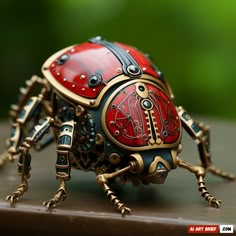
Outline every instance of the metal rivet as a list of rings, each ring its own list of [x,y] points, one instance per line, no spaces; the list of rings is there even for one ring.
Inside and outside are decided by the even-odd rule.
[[[90,77],[89,75],[88,82],[88,86],[92,88],[96,87],[102,83],[102,75],[101,75],[97,73],[94,74],[93,73]]]
[[[111,153],[111,154],[108,158],[109,162],[113,164],[119,164],[121,160],[121,158],[119,154],[115,153]]]
[[[118,73],[122,72],[122,69],[121,68],[117,68],[116,71]]]
[[[127,68],[128,73],[132,75],[139,75],[141,72],[138,66],[134,65],[129,65]]]
[[[68,54],[64,54],[60,56],[61,57],[57,59],[57,64],[59,65],[63,65],[64,64],[69,60],[70,56]]]
[[[95,100],[90,100],[90,105],[94,105],[95,104]]]
[[[80,77],[81,80],[85,79],[85,77],[86,77],[83,73]]]

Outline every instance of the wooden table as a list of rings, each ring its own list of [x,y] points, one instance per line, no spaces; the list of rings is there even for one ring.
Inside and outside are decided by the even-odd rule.
[[[55,178],[55,171],[54,166],[56,158],[55,146],[54,145],[38,153],[32,150],[32,164],[31,177],[29,181],[30,189],[12,208],[5,200],[6,195],[15,190],[19,182],[19,178],[16,174],[16,163],[8,163],[5,167],[0,169],[0,229],[1,235],[23,234],[28,235],[44,233],[55,235],[124,235],[183,235],[187,234],[188,225],[217,224],[227,224],[236,226],[236,181],[229,182],[210,174],[205,179],[209,192],[217,198],[222,200],[221,209],[211,208],[200,195],[195,176],[186,170],[179,168],[169,173],[165,184],[133,187],[130,183],[118,188],[118,195],[132,210],[132,214],[122,217],[115,211],[105,197],[104,193],[96,183],[94,173],[83,172],[76,170],[72,170],[72,178],[68,183],[68,196],[66,200],[50,212],[46,212],[42,202],[51,198],[58,187],[58,182]],[[236,123],[204,118],[211,128],[211,144],[212,158],[216,166],[228,171],[236,173],[236,141],[235,137],[236,131]],[[180,157],[186,161],[195,164],[199,161],[196,145],[184,131],[183,136],[183,150]],[[4,141],[9,133],[9,124],[4,120],[0,124],[0,143],[3,151]],[[236,235],[236,229],[233,234]]]

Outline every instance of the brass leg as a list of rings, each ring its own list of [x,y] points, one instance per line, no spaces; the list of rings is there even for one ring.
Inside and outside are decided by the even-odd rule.
[[[25,177],[23,176],[22,176],[20,185],[18,187],[16,191],[6,197],[6,199],[9,203],[10,201],[11,206],[13,206],[14,202],[19,199],[19,197],[23,195],[28,189],[29,187],[28,188],[28,183]]]
[[[114,192],[112,190],[108,185],[108,180],[113,178],[127,171],[132,167],[130,166],[128,166],[124,168],[112,173],[109,173],[99,174],[96,178],[98,184],[101,185],[107,197],[115,208],[117,210],[124,216],[125,214],[129,214],[131,211],[131,209],[125,206],[125,204],[121,202]]]
[[[223,171],[217,168],[212,165],[210,149],[210,130],[208,126],[202,123],[197,122],[192,118],[189,115],[183,108],[184,107],[178,107],[177,109],[183,126],[190,136],[195,140],[198,145],[198,149],[200,157],[201,162],[201,166],[204,167],[205,170],[210,172],[216,175],[226,179],[229,180],[234,180],[235,176],[232,174]]]
[[[182,167],[186,169],[195,174],[197,179],[198,179],[199,191],[201,192],[201,196],[205,198],[205,199],[209,204],[210,206],[214,207],[219,208],[220,204],[221,204],[221,200],[216,200],[216,198],[211,195],[207,190],[204,180],[205,172],[204,168],[200,166],[193,166],[179,159],[178,162],[178,166]]]
[[[24,177],[26,176],[22,176],[21,183],[18,187],[16,191],[15,190],[12,194],[7,196],[6,199],[6,200],[10,202],[11,206],[13,206],[14,202],[28,190],[28,183],[26,178]]]
[[[16,191],[13,192],[13,193],[6,197],[6,200],[10,202],[11,205],[21,196],[28,190],[28,185],[27,180],[30,176],[30,172],[31,166],[30,168],[31,160],[31,156],[29,152],[29,151],[33,144],[34,144],[39,140],[47,133],[50,126],[51,126],[52,120],[50,117],[46,117],[45,119],[41,121],[39,125],[34,126],[34,131],[30,136],[26,137],[24,142],[23,143],[19,148],[19,153],[20,151],[18,162],[18,173],[21,177],[21,182]]]
[[[69,155],[70,157],[70,151],[72,147],[73,140],[74,134],[74,129],[75,123],[72,119],[71,121],[65,122],[61,124],[60,129],[61,130],[58,136],[57,145],[57,152],[56,173],[56,178],[60,180],[60,185],[56,193],[53,198],[48,201],[46,201],[42,204],[47,207],[46,208],[47,211],[54,207],[56,207],[57,203],[58,203],[65,200],[67,195],[66,186],[66,185],[65,181],[70,179],[70,173],[71,169],[70,160]]]
[[[60,183],[60,186],[53,198],[48,201],[46,201],[42,204],[46,207],[47,212],[48,210],[54,207],[56,207],[57,203],[65,200],[67,196],[67,194],[65,180],[62,179]]]
[[[28,184],[27,180],[30,176],[30,171],[31,167],[30,166],[31,160],[31,156],[29,152],[29,150],[31,146],[29,143],[25,142],[20,148],[21,152],[18,162],[18,173],[21,177],[21,182],[16,191],[6,197],[6,200],[10,202],[10,203],[12,206],[14,202],[19,199],[19,197],[23,195],[28,189]]]
[[[0,155],[0,167],[2,167],[9,159],[8,155],[8,151],[6,150],[1,154]]]
[[[220,169],[215,167],[215,166],[212,165],[208,167],[207,170],[208,171],[215,175],[216,175],[228,180],[235,180],[235,178],[236,178],[234,174],[228,173]]]

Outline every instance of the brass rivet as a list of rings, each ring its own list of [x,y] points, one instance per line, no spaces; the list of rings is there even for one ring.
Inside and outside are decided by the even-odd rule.
[[[120,133],[117,129],[114,133],[115,136],[118,136]]]
[[[81,80],[85,79],[85,77],[86,77],[83,73],[80,77]]]
[[[111,153],[108,159],[109,159],[109,162],[113,164],[119,164],[121,159],[120,155],[116,153]]]
[[[90,105],[94,105],[95,104],[95,100],[90,100]]]
[[[118,73],[122,72],[122,69],[121,68],[117,68],[116,71]]]

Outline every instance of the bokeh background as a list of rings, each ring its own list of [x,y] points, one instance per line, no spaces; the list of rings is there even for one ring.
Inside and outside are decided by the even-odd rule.
[[[110,41],[117,41],[132,45],[144,52],[150,54],[157,67],[164,73],[165,77],[170,84],[176,96],[176,103],[183,106],[192,113],[227,119],[236,120],[236,70],[236,0],[152,0],[36,0],[32,1],[22,0],[1,0],[0,5],[0,68],[1,74],[0,107],[0,118],[7,118],[9,105],[16,101],[19,87],[34,74],[41,75],[41,66],[48,57],[55,52],[70,45],[83,42],[92,36],[100,35]]]

